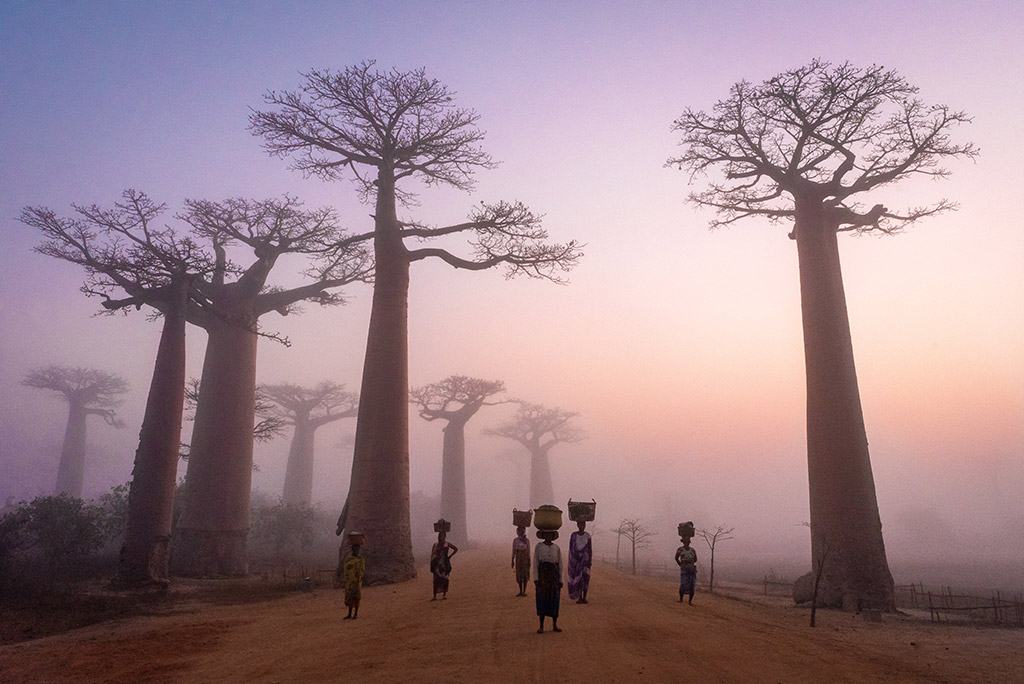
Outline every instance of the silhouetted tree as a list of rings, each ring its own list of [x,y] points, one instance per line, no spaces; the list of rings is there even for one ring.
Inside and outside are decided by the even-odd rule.
[[[617,532],[621,537],[625,537],[630,544],[632,560],[631,569],[632,574],[636,575],[636,553],[637,549],[648,548],[652,542],[651,537],[655,536],[657,533],[650,530],[640,522],[640,519],[632,519],[624,518],[620,522]]]
[[[342,303],[340,296],[330,290],[369,277],[369,262],[357,239],[350,242],[338,226],[335,213],[331,209],[305,210],[297,199],[289,197],[262,201],[232,199],[221,202],[188,201],[181,218],[190,225],[195,236],[210,242],[215,255],[215,270],[202,286],[215,311],[189,319],[209,333],[186,472],[187,494],[176,532],[174,562],[177,573],[187,575],[237,576],[246,573],[246,538],[250,523],[249,507],[252,466],[256,355],[260,317],[273,311],[286,316],[304,299],[328,306]],[[267,279],[280,258],[291,253],[307,257],[306,283],[289,289],[268,288]],[[234,264],[227,255],[230,247],[250,261],[246,268]]]
[[[531,457],[530,478],[530,507],[553,503],[554,495],[548,453],[557,444],[567,442],[576,442],[584,439],[586,433],[569,422],[578,414],[555,408],[519,401],[519,408],[511,420],[497,428],[485,431],[485,434],[503,437],[517,441],[529,451]]]
[[[519,202],[481,203],[472,209],[466,221],[440,228],[398,219],[398,204],[411,205],[414,196],[408,184],[443,185],[469,191],[475,170],[492,168],[491,158],[479,148],[484,133],[476,128],[477,113],[454,106],[452,92],[422,71],[376,71],[371,61],[336,72],[314,70],[304,74],[305,82],[297,92],[267,92],[264,100],[271,110],[254,112],[250,119],[253,133],[262,137],[270,154],[292,157],[294,169],[329,180],[353,177],[365,202],[374,202],[372,238],[376,265],[375,281],[358,413],[346,526],[367,533],[375,542],[366,548],[368,582],[405,580],[415,575],[409,526],[407,307],[411,263],[435,257],[457,269],[480,270],[505,265],[510,276],[520,274],[557,281],[557,271],[571,268],[580,255],[577,243],[549,244],[539,217]],[[438,246],[407,247],[406,240],[423,241],[462,233],[469,234],[469,256],[461,256]]]
[[[119,428],[125,426],[116,416],[114,408],[124,402],[120,396],[128,391],[128,383],[117,375],[90,368],[51,365],[43,368],[30,371],[20,384],[57,392],[67,401],[69,412],[54,491],[55,495],[65,494],[78,498],[82,497],[85,463],[86,437],[86,420],[89,415],[98,415],[108,424]]]
[[[118,582],[129,585],[168,581],[167,563],[184,396],[186,311],[190,308],[201,309],[209,303],[193,285],[212,271],[213,261],[188,237],[179,236],[171,227],[155,227],[154,222],[167,208],[139,192],[127,189],[113,209],[74,205],[74,217],[61,217],[48,208],[26,208],[19,217],[23,223],[39,230],[45,238],[35,251],[82,266],[88,274],[82,292],[103,298],[103,308],[109,313],[150,306],[164,319],[130,484],[126,531],[118,568]]]
[[[718,525],[714,530],[710,530],[703,528],[696,531],[697,535],[704,539],[710,550],[710,566],[709,593],[713,593],[715,566],[715,552],[717,543],[733,539],[734,528],[723,525]]]
[[[799,266],[806,369],[808,456],[811,522],[833,542],[823,580],[838,587],[843,606],[853,609],[865,602],[894,609],[893,583],[886,559],[858,387],[837,242],[838,232],[895,233],[908,224],[956,207],[947,200],[897,213],[878,203],[868,208],[859,202],[863,194],[912,177],[944,178],[949,172],[939,164],[946,158],[974,157],[978,151],[970,144],[957,144],[951,141],[951,130],[971,119],[943,105],[926,106],[917,97],[917,90],[893,71],[874,66],[865,69],[816,61],[779,75],[757,86],[745,81],[734,85],[729,96],[709,113],[687,109],[672,127],[682,135],[683,153],[667,162],[689,170],[694,177],[719,168],[726,177],[689,196],[694,205],[714,208],[720,216],[711,226],[724,226],[748,217],[763,217],[773,222],[792,221]],[[811,550],[815,563],[824,556],[817,536]]]
[[[292,384],[263,385],[259,387],[269,400],[275,404],[277,418],[285,424],[293,426],[294,430],[287,463],[282,500],[284,505],[309,507],[312,499],[315,435],[317,429],[332,422],[357,415],[358,396],[345,390],[345,385],[325,380],[312,389]]]
[[[443,443],[440,517],[452,522],[452,529],[448,536],[449,540],[458,544],[465,543],[469,537],[466,508],[465,446],[465,425],[484,405],[493,405],[504,402],[486,400],[505,391],[504,383],[500,381],[491,381],[459,375],[452,375],[439,382],[412,389],[410,393],[412,403],[418,407],[419,415],[426,420],[445,420]]]

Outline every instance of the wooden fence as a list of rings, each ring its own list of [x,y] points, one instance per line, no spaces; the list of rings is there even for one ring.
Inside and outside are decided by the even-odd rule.
[[[966,621],[1018,627],[1024,627],[1024,594],[1005,595],[999,591],[993,591],[988,597],[954,593],[951,587],[941,587],[937,589],[927,588],[919,584],[898,585],[894,588],[897,608],[928,610],[932,621]]]

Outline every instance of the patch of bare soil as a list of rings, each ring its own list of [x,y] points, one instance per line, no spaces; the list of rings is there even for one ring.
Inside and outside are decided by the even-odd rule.
[[[538,634],[533,598],[519,598],[504,550],[480,549],[457,554],[448,601],[430,602],[430,579],[425,569],[417,579],[398,585],[365,588],[359,620],[345,620],[342,592],[324,588],[274,601],[233,605],[195,604],[189,611],[127,618],[0,648],[0,678],[5,682],[251,682],[255,683],[364,682],[625,682],[999,682],[1024,681],[1024,631],[939,624],[888,615],[880,622],[867,622],[859,615],[819,610],[817,628],[809,628],[809,609],[698,593],[693,606],[678,603],[675,581],[631,576],[601,564],[594,568],[589,605],[576,605],[563,594],[559,633]]]

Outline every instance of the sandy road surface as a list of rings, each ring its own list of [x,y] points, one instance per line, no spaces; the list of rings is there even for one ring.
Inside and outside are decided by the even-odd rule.
[[[858,682],[1024,682],[1024,630],[938,625],[887,617],[883,623],[871,623],[849,614],[819,611],[818,627],[809,629],[807,609],[759,605],[699,593],[693,606],[677,603],[674,582],[629,576],[602,565],[595,566],[589,605],[577,605],[563,597],[560,633],[537,634],[533,597],[519,598],[504,550],[484,549],[457,554],[449,600],[430,602],[430,579],[425,570],[418,579],[399,585],[366,589],[359,620],[344,621],[343,593],[326,589],[266,603],[203,608],[193,613],[132,619],[90,627],[54,637],[0,647],[0,682],[117,682],[231,682],[297,684],[320,682],[504,682],[515,683],[712,682]]]

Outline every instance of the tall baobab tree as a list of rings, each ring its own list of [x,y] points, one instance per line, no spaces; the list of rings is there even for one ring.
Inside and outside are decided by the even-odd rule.
[[[35,251],[82,266],[88,275],[82,291],[91,296],[100,296],[106,313],[151,307],[163,322],[131,480],[125,540],[120,554],[117,581],[125,585],[138,585],[169,580],[168,558],[184,398],[186,310],[202,308],[208,303],[192,285],[212,270],[212,260],[188,238],[180,236],[171,228],[153,225],[165,208],[142,193],[127,190],[113,209],[102,209],[97,206],[74,206],[75,216],[65,218],[46,208],[25,208],[19,220],[43,233],[43,241]]]
[[[271,400],[262,386],[258,385],[255,390],[254,407],[254,424],[252,434],[254,442],[259,443],[269,442],[286,434],[289,424],[286,419],[281,413],[277,404]],[[185,420],[190,421],[194,420],[196,407],[199,399],[201,381],[197,378],[189,378],[185,391]],[[183,459],[187,460],[190,454],[191,446],[182,442],[181,453]],[[258,469],[254,462],[254,471]]]
[[[117,417],[114,409],[123,402],[121,396],[128,391],[128,383],[119,376],[96,369],[52,365],[30,371],[20,383],[26,386],[54,391],[60,394],[68,404],[69,412],[58,470],[54,495],[64,493],[77,498],[82,498],[85,466],[86,436],[86,422],[89,415],[99,416],[109,425],[120,428],[124,425]]]
[[[312,500],[315,433],[320,427],[345,418],[354,417],[357,411],[358,395],[345,390],[345,386],[331,381],[323,381],[311,389],[293,384],[260,385],[259,387],[268,399],[276,405],[275,413],[281,422],[294,427],[287,464],[282,499],[283,503],[308,506]]]
[[[304,299],[327,306],[342,303],[340,295],[329,290],[369,277],[370,263],[358,239],[352,240],[339,228],[335,212],[328,208],[306,210],[296,198],[262,200],[231,199],[220,202],[188,200],[181,216],[198,238],[210,242],[216,257],[215,271],[202,289],[214,306],[212,314],[189,319],[206,330],[208,336],[185,481],[185,505],[176,528],[174,562],[176,573],[195,576],[235,576],[245,574],[247,567],[246,542],[250,521],[249,506],[251,486],[256,357],[260,317],[272,312],[287,315]],[[268,279],[280,259],[289,254],[307,258],[306,283],[287,289],[268,287]],[[228,249],[249,262],[244,268],[229,260]]]
[[[840,232],[893,234],[915,221],[955,208],[947,199],[898,213],[877,202],[869,208],[861,200],[864,194],[912,177],[945,178],[949,171],[940,164],[946,159],[977,156],[973,144],[956,144],[951,137],[953,129],[971,119],[943,105],[925,105],[917,98],[917,90],[893,71],[877,66],[865,68],[814,61],[808,65],[778,75],[757,86],[745,81],[734,85],[728,98],[717,103],[711,113],[688,109],[673,123],[684,152],[667,163],[690,170],[692,178],[720,168],[725,177],[690,195],[691,203],[717,211],[712,228],[754,217],[794,224],[789,237],[795,240],[798,257],[807,383],[807,446],[811,524],[833,543],[822,578],[835,602],[850,610],[867,604],[894,610],[893,583],[886,558],[856,373],[837,239]],[[812,566],[824,556],[820,542],[812,542]]]
[[[440,259],[456,269],[479,270],[505,266],[510,276],[519,274],[558,281],[558,271],[570,269],[581,255],[577,243],[549,244],[540,218],[519,202],[479,203],[465,221],[438,228],[398,218],[398,206],[415,206],[412,184],[449,186],[466,191],[472,190],[474,171],[495,166],[479,145],[485,135],[476,127],[477,113],[455,106],[453,92],[423,71],[377,71],[371,61],[337,71],[314,70],[304,74],[305,81],[298,91],[265,93],[268,109],[251,114],[251,129],[271,154],[293,158],[293,168],[327,180],[354,179],[364,202],[374,202],[372,237],[376,269],[346,517],[346,528],[364,531],[374,542],[366,547],[368,582],[395,582],[415,577],[409,522],[408,406],[408,295],[411,263],[431,258]],[[460,255],[436,245],[407,247],[406,240],[422,241],[467,234],[468,254]]]
[[[520,401],[518,410],[511,420],[496,428],[486,431],[486,434],[508,438],[518,442],[527,449],[531,457],[529,506],[534,507],[555,502],[548,453],[557,444],[567,442],[576,442],[585,438],[585,433],[570,422],[577,414],[557,408],[551,408],[536,404]]]
[[[449,539],[457,543],[465,543],[469,539],[466,498],[465,453],[465,425],[484,405],[493,405],[504,402],[487,400],[506,391],[502,381],[491,381],[459,375],[452,375],[439,382],[412,389],[410,393],[412,403],[418,408],[420,416],[428,421],[445,420],[443,442],[440,516],[453,524]]]

